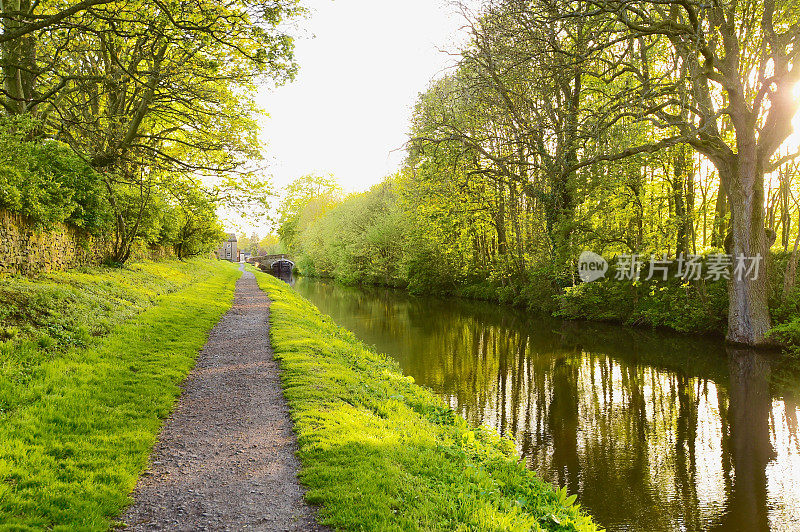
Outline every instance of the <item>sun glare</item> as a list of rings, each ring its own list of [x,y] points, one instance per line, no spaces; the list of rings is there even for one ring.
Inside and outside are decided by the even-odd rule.
[[[782,147],[783,153],[790,153],[797,152],[800,147],[800,110],[797,111],[792,121],[793,131],[784,143]],[[795,85],[793,92],[793,97],[795,101],[800,101],[800,83]]]

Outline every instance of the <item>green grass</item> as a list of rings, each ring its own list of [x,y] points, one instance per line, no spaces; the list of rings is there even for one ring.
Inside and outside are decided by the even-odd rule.
[[[575,503],[575,497],[541,480],[521,463],[512,442],[485,428],[472,428],[430,391],[415,384],[411,378],[403,375],[394,361],[371,350],[279,280],[257,272],[259,284],[272,298],[270,335],[275,353],[281,364],[283,384],[298,435],[301,476],[309,502],[320,505],[320,521],[342,530],[596,530],[596,526]]]
[[[46,274],[33,279],[21,276],[0,278],[0,340],[15,339],[35,339],[58,349],[72,347],[85,347],[91,338],[105,336],[117,324],[127,320],[153,305],[162,295],[173,292],[208,276],[208,260],[195,259],[187,262],[175,261],[136,263],[123,269],[106,267],[84,268]]]
[[[26,293],[47,304],[28,305],[21,298],[13,311],[5,316],[24,332],[0,345],[0,529],[106,530],[128,502],[139,473],[144,469],[164,417],[171,413],[180,383],[194,364],[195,356],[205,342],[210,329],[230,306],[238,270],[229,263],[197,260],[189,263],[141,264],[126,270],[97,269],[56,274],[32,281],[16,278],[0,280],[3,295]],[[86,328],[81,344],[49,335],[55,323],[68,332]]]

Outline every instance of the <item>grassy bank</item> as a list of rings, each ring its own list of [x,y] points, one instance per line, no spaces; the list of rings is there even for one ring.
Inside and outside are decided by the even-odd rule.
[[[48,347],[54,347],[58,350],[70,347],[86,347],[91,339],[105,336],[117,325],[135,316],[158,302],[160,297],[207,278],[211,272],[209,260],[195,259],[188,261],[173,261],[136,263],[123,268],[93,267],[50,273],[34,278],[19,276],[0,277],[0,340],[34,340]]]
[[[101,268],[52,274],[37,280],[7,278],[0,280],[0,295],[3,299],[2,325],[6,339],[0,346],[0,528],[14,529],[105,530],[128,502],[139,473],[146,467],[148,456],[164,417],[170,413],[181,382],[190,369],[211,328],[231,305],[234,284],[239,274],[234,264],[197,260],[186,263],[140,264],[123,270]]]
[[[257,273],[259,284],[272,298],[270,334],[273,348],[283,370],[282,379],[297,431],[302,468],[301,479],[308,489],[307,500],[321,506],[320,521],[343,530],[596,530],[594,525],[566,493],[542,481],[519,461],[512,442],[485,428],[472,428],[430,391],[415,384],[411,378],[403,375],[394,361],[367,348],[348,331],[339,327],[284,283],[266,274]]]

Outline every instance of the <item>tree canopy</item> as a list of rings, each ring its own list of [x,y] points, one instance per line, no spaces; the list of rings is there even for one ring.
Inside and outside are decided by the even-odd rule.
[[[271,190],[258,165],[261,156],[257,138],[259,110],[254,99],[258,85],[289,81],[296,71],[291,37],[286,33],[284,21],[303,13],[296,0],[211,2],[203,0],[142,2],[89,0],[70,6],[56,1],[33,2],[20,0],[0,3],[2,90],[0,100],[10,128],[22,117],[26,120],[25,142],[50,142],[69,147],[100,185],[113,233],[110,258],[121,263],[129,258],[134,243],[159,238],[145,228],[169,209],[181,214],[161,224],[162,228],[178,223],[175,239],[213,235],[200,229],[218,226],[214,212],[219,205],[241,212],[265,215]],[[8,199],[3,205],[32,215],[30,210]],[[175,243],[179,254],[196,247]]]

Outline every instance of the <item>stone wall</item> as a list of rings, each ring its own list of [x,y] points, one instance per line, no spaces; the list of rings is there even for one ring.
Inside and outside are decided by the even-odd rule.
[[[92,237],[84,234],[79,230],[60,223],[50,231],[37,231],[26,217],[0,209],[0,274],[23,274],[27,275],[93,264],[99,264],[104,256],[105,244],[96,242]]]

